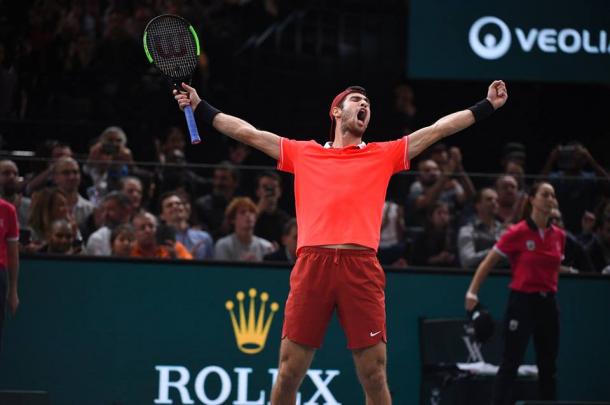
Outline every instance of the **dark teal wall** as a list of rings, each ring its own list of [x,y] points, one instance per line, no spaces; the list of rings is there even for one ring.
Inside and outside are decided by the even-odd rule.
[[[225,403],[250,404],[268,402],[273,370],[276,366],[283,307],[288,290],[288,269],[143,262],[23,260],[20,280],[21,306],[17,317],[6,322],[0,364],[0,389],[36,389],[49,391],[54,404],[152,404],[159,398],[159,366],[181,367],[189,377],[185,392],[196,405],[201,403],[195,387],[197,374],[208,367],[210,373],[202,385],[208,398],[214,399],[221,395],[221,379],[216,371],[227,375],[231,390]],[[562,329],[559,362],[561,399],[609,400],[610,388],[606,381],[610,371],[610,325],[606,312],[610,305],[610,278],[585,278],[568,276],[559,281]],[[389,341],[389,377],[396,404],[415,404],[419,394],[419,348],[417,322],[419,317],[463,317],[463,296],[471,275],[463,273],[409,272],[391,273],[387,276],[387,302]],[[318,391],[313,381],[329,381],[328,388],[337,402],[348,405],[362,403],[350,354],[345,348],[345,338],[334,320],[302,389],[302,404],[306,403]],[[278,302],[281,308],[274,316],[264,351],[249,356],[238,350],[225,301],[234,300],[238,290],[247,293],[250,288],[268,292],[271,302]],[[506,297],[507,275],[490,277],[481,294],[496,318],[500,318]],[[169,388],[169,398],[175,403],[181,403],[178,389]],[[332,402],[320,394],[315,403]],[[179,380],[179,372],[169,373],[171,381]],[[248,380],[247,394],[243,383]]]

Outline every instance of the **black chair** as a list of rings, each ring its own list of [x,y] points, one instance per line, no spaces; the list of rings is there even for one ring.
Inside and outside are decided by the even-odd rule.
[[[461,370],[457,367],[457,363],[483,362],[498,365],[502,354],[502,340],[497,333],[487,342],[483,345],[475,341],[472,325],[464,318],[440,319],[430,319],[420,318],[419,323],[420,356],[421,364],[420,405],[434,404],[439,405],[488,405],[491,398],[494,375],[479,375]],[[537,398],[537,390],[536,379],[522,377],[517,380],[515,392],[518,398]]]

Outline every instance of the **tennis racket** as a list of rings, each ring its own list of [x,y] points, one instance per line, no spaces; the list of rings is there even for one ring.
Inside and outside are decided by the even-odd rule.
[[[200,52],[200,45],[198,37],[192,25],[185,19],[176,15],[165,14],[156,17],[149,21],[144,31],[143,38],[144,51],[149,62],[155,65],[172,83],[178,91],[182,90],[181,82],[190,83],[192,75],[197,65]],[[201,142],[192,109],[188,105],[184,110],[192,145]]]

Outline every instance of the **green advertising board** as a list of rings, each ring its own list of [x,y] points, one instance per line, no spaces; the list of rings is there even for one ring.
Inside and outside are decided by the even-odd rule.
[[[409,2],[408,63],[408,77],[418,79],[488,80],[492,79],[565,82],[610,82],[610,3],[602,0],[588,0],[583,2],[546,0],[532,1],[517,0],[505,2],[442,0],[413,0]]]
[[[271,386],[276,375],[284,303],[288,292],[289,268],[214,264],[103,260],[41,260],[23,260],[21,276],[21,306],[16,317],[6,321],[0,360],[0,390],[39,390],[48,392],[52,405],[197,404],[265,405],[269,403]],[[471,275],[466,272],[425,272],[404,271],[387,273],[388,353],[388,375],[395,404],[419,404],[420,370],[418,323],[420,318],[463,317],[463,296]],[[601,400],[610,398],[610,388],[604,378],[610,374],[610,326],[605,315],[610,303],[610,278],[567,276],[560,281],[562,334],[559,361],[560,394],[563,399]],[[352,359],[337,321],[333,319],[322,348],[317,354],[300,391],[298,404],[363,404],[363,396],[355,374]],[[500,318],[505,304],[508,275],[493,275],[480,294],[496,318]]]

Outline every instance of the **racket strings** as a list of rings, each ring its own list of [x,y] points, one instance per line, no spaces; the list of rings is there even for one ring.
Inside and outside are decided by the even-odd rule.
[[[181,79],[190,77],[198,63],[198,59],[195,41],[191,32],[185,22],[176,18],[169,17],[158,19],[147,28],[147,37],[148,47],[153,57],[155,65],[166,75],[173,79]]]

